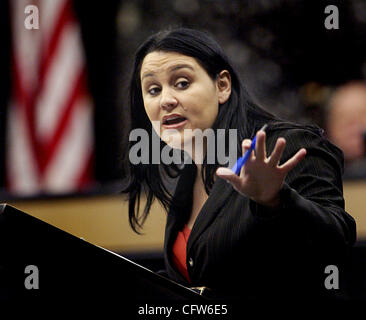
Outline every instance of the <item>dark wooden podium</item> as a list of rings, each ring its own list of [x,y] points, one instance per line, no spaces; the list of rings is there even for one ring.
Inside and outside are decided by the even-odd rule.
[[[180,285],[145,268],[121,256],[102,248],[89,243],[10,206],[5,204],[0,204],[0,301],[68,302],[88,301],[88,305],[101,302],[116,303],[122,308],[127,307],[133,310],[134,306],[141,305],[145,303],[158,303],[186,301],[204,302],[206,299],[191,289]],[[27,289],[25,283],[26,278],[32,274],[26,270],[27,266],[36,266],[38,270],[39,289]]]

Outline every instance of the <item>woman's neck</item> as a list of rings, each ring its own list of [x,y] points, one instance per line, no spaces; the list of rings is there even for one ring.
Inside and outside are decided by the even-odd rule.
[[[196,164],[197,170],[197,171],[195,179],[195,183],[196,187],[197,185],[200,186],[204,186],[204,182],[202,176],[202,164]]]

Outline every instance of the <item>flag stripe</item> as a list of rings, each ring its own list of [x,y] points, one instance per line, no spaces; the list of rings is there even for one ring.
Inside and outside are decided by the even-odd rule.
[[[25,88],[22,83],[17,61],[14,57],[12,60],[13,68],[13,87],[15,95],[14,101],[17,103],[13,105],[13,108],[20,108],[19,112],[24,112],[24,119],[26,130],[26,135],[30,145],[33,158],[36,160],[36,165],[37,175],[39,175],[40,169],[39,164],[39,160],[41,156],[41,151],[38,144],[35,133],[34,116],[31,111],[29,107],[27,102],[30,98]],[[10,122],[9,127],[13,124]]]
[[[6,179],[11,191],[24,193],[51,192],[73,192],[93,181],[92,171],[94,158],[93,119],[93,110],[86,83],[87,77],[79,26],[72,11],[73,7],[71,0],[53,0],[52,4],[46,0],[41,0],[32,3],[39,6],[41,20],[39,30],[27,30],[24,26],[24,8],[29,4],[28,0],[13,0],[12,5],[13,40],[12,57],[13,88],[8,120],[6,168],[7,172]],[[46,17],[43,24],[42,17]]]
[[[65,105],[62,109],[64,110],[63,114],[60,119],[54,134],[45,148],[47,150],[47,154],[45,155],[44,160],[41,167],[41,173],[43,174],[49,164],[52,160],[57,149],[66,131],[66,127],[68,124],[72,116],[72,112],[75,105],[75,103],[78,98],[83,92],[83,86],[85,82],[85,71],[86,70],[82,69],[79,74],[77,78],[73,87],[73,91],[70,94],[66,101]]]
[[[80,40],[76,31],[77,29],[74,24],[68,24],[64,29],[60,42],[60,48],[55,55],[54,59],[58,63],[52,63],[45,79],[45,84],[37,100],[37,129],[36,127],[38,138],[46,144],[48,138],[53,135],[59,119],[64,111],[65,104],[64,100],[69,94],[75,82],[75,78],[84,64],[81,49]]]
[[[36,166],[31,150],[28,138],[27,129],[25,125],[24,116],[25,118],[24,109],[13,107],[8,111],[8,118],[12,125],[8,127],[8,138],[12,143],[8,145],[6,156],[7,162],[6,160],[7,178],[8,186],[14,191],[21,191],[28,194],[33,191],[37,191],[39,188],[40,181],[37,173]],[[12,102],[10,106],[14,105]]]
[[[64,29],[66,24],[71,21],[71,1],[66,1],[60,13],[53,33],[51,37],[43,58],[42,57],[42,62],[40,65],[40,71],[39,75],[40,79],[40,85],[38,91],[42,90],[42,87],[44,83],[44,79],[54,56],[59,44],[62,32]]]
[[[54,159],[47,168],[47,169],[44,173],[44,182],[46,187],[53,192],[58,191],[64,191],[65,187],[67,189],[72,187],[79,188],[77,184],[77,178],[84,167],[89,154],[92,149],[93,140],[90,134],[90,130],[92,126],[92,113],[86,98],[82,98],[77,101],[73,116],[67,126],[67,130],[56,151]],[[59,173],[60,171],[64,173],[61,176]]]

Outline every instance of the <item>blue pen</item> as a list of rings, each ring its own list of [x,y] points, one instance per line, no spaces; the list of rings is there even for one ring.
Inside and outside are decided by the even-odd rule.
[[[242,167],[246,163],[250,156],[252,152],[255,148],[256,144],[256,135],[252,141],[250,148],[245,152],[244,156],[240,157],[237,161],[236,163],[231,170],[236,174],[239,175]],[[264,132],[267,127],[267,124],[266,124],[259,130]]]

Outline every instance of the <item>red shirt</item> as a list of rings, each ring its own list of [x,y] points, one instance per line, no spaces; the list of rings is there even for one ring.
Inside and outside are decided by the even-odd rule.
[[[173,245],[172,252],[173,263],[182,275],[186,278],[188,282],[190,282],[189,273],[188,275],[186,260],[186,251],[188,239],[191,231],[185,224],[184,229],[179,232],[178,231],[177,237]]]

